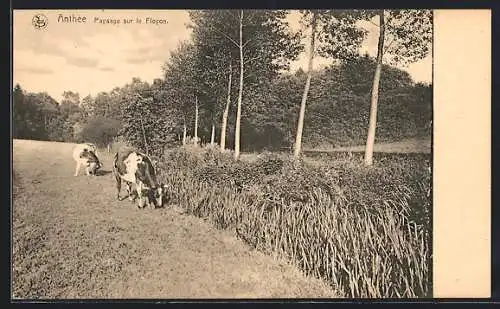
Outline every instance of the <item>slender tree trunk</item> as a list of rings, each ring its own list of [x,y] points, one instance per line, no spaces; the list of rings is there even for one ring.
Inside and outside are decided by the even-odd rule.
[[[197,147],[198,143],[198,113],[199,115],[198,99],[196,95],[195,100],[195,120],[194,137],[194,143]]]
[[[213,120],[212,124],[211,133],[211,137],[210,144],[212,147],[215,143],[215,123]]]
[[[220,146],[222,153],[225,149],[226,135],[227,128],[227,124],[229,111],[231,99],[232,76],[232,71],[231,60],[229,63],[229,69],[228,86],[227,99],[225,108],[223,113],[221,129],[221,135]]]
[[[380,29],[378,45],[376,67],[374,75],[373,82],[371,100],[371,106],[368,132],[365,151],[365,156],[364,161],[365,165],[370,166],[373,164],[373,151],[375,139],[377,116],[377,108],[379,93],[380,75],[381,77],[383,51],[384,45],[385,31],[384,10],[381,10],[379,14],[380,22]]]
[[[316,13],[312,13],[311,24],[311,37],[309,49],[309,56],[307,77],[302,98],[299,116],[297,128],[296,138],[294,150],[294,157],[297,158],[300,156],[301,150],[302,138],[306,106],[307,98],[310,86],[312,74],[314,53],[315,46],[316,24]]]
[[[187,129],[185,121],[185,118],[184,120],[183,129],[182,144],[182,145],[186,145],[187,133]]]
[[[240,63],[240,71],[239,86],[239,90],[237,108],[236,124],[235,133],[235,144],[234,159],[237,160],[239,159],[240,151],[240,134],[241,112],[243,85],[244,64],[243,53],[243,41],[242,43],[243,37],[243,9],[240,13],[239,36],[239,41]]]

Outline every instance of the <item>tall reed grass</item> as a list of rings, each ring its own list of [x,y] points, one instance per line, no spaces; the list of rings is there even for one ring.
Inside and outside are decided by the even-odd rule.
[[[429,161],[427,157],[398,156],[378,158],[377,167],[369,168],[362,166],[360,158],[350,155],[338,155],[315,167],[304,162],[298,164],[285,156],[269,153],[261,156],[251,163],[233,161],[229,154],[220,154],[215,149],[196,150],[179,148],[167,153],[160,163],[162,176],[170,188],[171,198],[191,214],[208,219],[220,229],[234,229],[238,236],[254,247],[267,253],[285,257],[297,265],[307,274],[322,278],[346,297],[366,298],[391,297],[431,297],[431,206]]]

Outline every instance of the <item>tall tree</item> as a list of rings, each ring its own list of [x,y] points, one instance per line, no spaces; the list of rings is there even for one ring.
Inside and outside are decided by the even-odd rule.
[[[309,54],[308,71],[300,108],[299,117],[297,126],[296,139],[294,147],[294,156],[298,157],[301,151],[303,130],[307,99],[311,82],[313,62],[314,56],[316,49],[320,55],[330,57],[339,62],[351,59],[357,55],[360,45],[366,32],[356,26],[356,22],[363,16],[360,11],[346,10],[306,10],[301,12],[301,24],[307,24],[307,28],[311,29]]]
[[[220,147],[223,152],[225,149],[226,138],[227,124],[229,112],[229,110],[231,102],[231,98],[232,76],[233,74],[232,69],[232,65],[231,60],[229,60],[228,65],[228,76],[227,93],[227,97],[225,106],[222,118],[221,132],[220,143]]]
[[[379,36],[377,48],[377,58],[371,94],[371,103],[370,114],[367,138],[365,152],[365,157],[364,159],[365,165],[373,165],[373,150],[375,138],[376,125],[377,117],[377,109],[379,94],[379,88],[380,78],[382,67],[382,62],[383,52],[385,37],[385,20],[384,11],[382,10],[379,14]]]
[[[239,52],[240,67],[239,86],[237,106],[236,122],[235,131],[235,142],[234,157],[237,161],[239,159],[240,151],[240,138],[241,134],[240,130],[241,124],[241,109],[243,93],[244,81],[243,83],[244,71],[244,59],[243,48],[244,50],[243,41],[243,24],[244,10],[241,9],[239,19],[239,40],[238,44]]]
[[[194,134],[194,144],[197,145],[198,145],[199,141],[198,133],[198,129],[199,111],[198,96],[195,95],[195,115]]]
[[[302,136],[305,113],[306,105],[307,98],[310,86],[313,67],[313,61],[315,49],[316,27],[317,13],[312,11],[311,16],[310,26],[311,30],[309,50],[309,56],[307,72],[307,77],[302,98],[299,115],[297,129],[296,139],[294,149],[294,157],[298,158],[300,154],[301,150],[302,140]]]
[[[368,166],[373,165],[373,150],[375,141],[377,118],[377,111],[379,96],[379,88],[382,71],[382,65],[386,56],[388,63],[397,64],[404,66],[423,58],[429,54],[432,37],[432,12],[429,10],[380,10],[373,13],[379,21],[378,25],[379,35],[377,49],[377,65],[374,73],[371,99],[370,116],[365,151],[364,163]],[[384,47],[386,39],[391,40]]]

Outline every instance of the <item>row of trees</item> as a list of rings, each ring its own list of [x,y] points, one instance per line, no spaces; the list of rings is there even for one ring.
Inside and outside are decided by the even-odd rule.
[[[237,76],[237,97],[234,139],[234,158],[238,159],[240,152],[240,145],[243,96],[251,97],[269,92],[269,87],[282,71],[288,69],[290,61],[295,60],[303,47],[300,42],[305,29],[310,28],[308,53],[309,57],[306,80],[303,92],[297,124],[294,155],[298,157],[301,151],[306,105],[313,73],[313,62],[316,52],[334,59],[339,63],[348,62],[357,57],[359,49],[367,32],[358,25],[360,21],[372,22],[380,29],[379,34],[377,55],[371,90],[371,104],[366,146],[365,163],[371,166],[376,124],[380,82],[384,59],[390,64],[406,64],[421,59],[428,54],[432,36],[431,12],[423,10],[349,10],[309,10],[301,11],[302,31],[293,34],[285,19],[287,11],[241,10],[207,10],[190,12],[193,34],[190,42],[183,42],[164,68],[166,86],[173,91],[169,94],[181,102],[181,110],[195,106],[195,141],[198,137],[197,126],[200,101],[212,120],[221,119],[221,148],[224,149],[228,110],[233,92],[233,81]],[[250,111],[254,102],[250,102],[244,107]],[[186,104],[188,100],[195,104]],[[384,49],[384,42],[389,41]]]
[[[123,136],[127,141],[149,152],[160,154],[169,143],[179,140],[186,143],[188,129],[192,131],[194,142],[198,144],[201,137],[209,138],[212,145],[217,141],[223,151],[229,146],[234,147],[234,158],[239,159],[242,137],[247,148],[293,146],[295,156],[300,155],[303,136],[308,137],[303,141],[310,144],[320,140],[335,144],[359,143],[362,135],[366,137],[366,164],[371,164],[379,98],[386,104],[380,127],[382,137],[395,138],[428,133],[416,128],[425,128],[430,117],[430,86],[414,84],[408,74],[390,65],[416,61],[427,55],[431,36],[431,11],[398,10],[394,11],[312,10],[301,11],[301,31],[293,32],[285,20],[287,11],[243,10],[208,10],[190,12],[192,35],[190,39],[179,44],[163,67],[164,77],[149,84],[135,77],[130,84],[80,100],[78,94],[66,91],[61,105],[45,94],[27,94],[17,87],[14,92],[14,137],[76,141],[90,138],[104,144],[118,134]],[[359,48],[367,33],[360,25],[360,20],[376,24],[380,29],[377,59],[359,55]],[[290,64],[304,48],[300,40],[309,32],[307,72],[300,70],[294,74],[286,73]],[[323,70],[313,70],[314,57],[317,53],[336,60],[335,65]],[[27,117],[26,110],[37,110]]]

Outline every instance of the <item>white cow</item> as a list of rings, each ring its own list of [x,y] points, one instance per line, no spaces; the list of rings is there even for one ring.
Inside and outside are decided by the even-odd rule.
[[[73,159],[75,160],[76,164],[74,176],[78,176],[79,170],[82,165],[86,167],[85,171],[87,176],[92,174],[93,176],[98,169],[102,167],[102,163],[99,160],[97,156],[97,148],[95,144],[89,143],[81,143],[83,144],[78,144],[74,147],[73,154]]]

